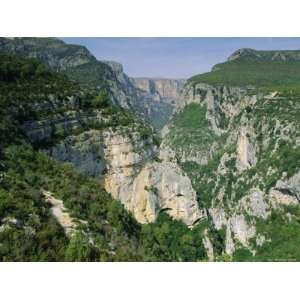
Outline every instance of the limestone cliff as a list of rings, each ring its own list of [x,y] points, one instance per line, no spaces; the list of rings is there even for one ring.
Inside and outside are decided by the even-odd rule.
[[[139,109],[145,114],[147,120],[159,130],[161,130],[168,121],[172,114],[177,102],[180,98],[180,95],[184,85],[185,80],[181,79],[165,79],[143,78],[131,78],[131,81],[137,91],[139,100],[139,105],[143,107],[143,109]]]
[[[131,78],[131,79],[136,87],[150,95],[153,95],[154,100],[159,101],[163,101],[172,104],[176,104],[179,99],[180,95],[185,83],[185,79],[167,79],[145,78]]]
[[[127,209],[133,212],[139,222],[143,223],[154,222],[159,211],[164,210],[171,216],[176,219],[181,220],[189,226],[193,225],[203,217],[204,213],[199,210],[196,200],[196,194],[192,187],[190,179],[186,176],[175,162],[169,159],[161,153],[156,161],[147,159],[155,154],[156,149],[150,148],[148,152],[144,152],[146,147],[142,143],[138,151],[135,147],[139,144],[135,142],[133,147],[133,143],[118,134],[112,136],[108,134],[105,139],[106,141],[105,156],[108,163],[108,171],[105,177],[105,188],[116,198],[121,199]]]

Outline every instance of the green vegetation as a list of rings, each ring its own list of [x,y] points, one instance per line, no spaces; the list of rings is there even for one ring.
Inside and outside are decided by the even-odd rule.
[[[277,120],[284,124],[292,124],[296,131],[300,130],[300,121],[299,117],[300,103],[300,92],[293,90],[289,90],[291,91],[280,92],[275,98],[271,99],[264,99],[258,102],[250,113],[248,113],[248,119],[254,118],[257,120],[256,125],[263,122],[270,123],[274,126]]]
[[[195,162],[185,162],[181,164],[184,171],[188,174],[192,181],[193,186],[197,192],[198,198],[198,203],[200,207],[204,207],[208,208],[211,207],[213,198],[213,190],[216,184],[216,175],[215,173],[219,164],[220,156],[215,156],[214,159],[209,160],[208,164],[204,165],[200,165]]]
[[[110,67],[103,63],[99,61],[94,61],[87,63],[70,68],[63,72],[69,77],[69,78],[78,82],[84,87],[89,88],[96,88],[97,90],[106,89],[109,84],[114,84],[113,80],[114,76],[112,71]]]
[[[165,139],[167,144],[171,146],[175,151],[180,158],[182,154],[197,153],[195,152],[202,153],[202,157],[209,156],[210,147],[213,143],[217,143],[221,141],[223,137],[219,137],[212,131],[206,118],[206,113],[207,109],[205,105],[195,104],[197,103],[192,103],[185,106],[182,111],[180,111],[172,117],[172,121],[170,125],[170,131]]]
[[[91,105],[94,108],[103,108],[109,106],[110,101],[108,93],[106,90],[101,90],[97,96],[92,100]]]
[[[166,214],[162,212],[159,215],[155,223],[151,224],[143,225],[142,232],[142,244],[147,254],[147,260],[156,261],[156,260],[163,261],[201,261],[206,259],[206,253],[202,243],[203,228],[202,224],[197,225],[193,230],[188,229],[186,225],[179,221],[174,221]]]
[[[271,57],[272,52],[267,53],[267,51],[255,51],[246,56],[242,56],[236,59],[219,64],[214,67],[212,72],[197,75],[189,79],[190,83],[195,84],[200,82],[204,83],[220,85],[243,86],[254,86],[265,90],[280,91],[291,90],[291,89],[299,91],[300,73],[300,60],[272,60]],[[256,54],[261,55],[258,58]]]

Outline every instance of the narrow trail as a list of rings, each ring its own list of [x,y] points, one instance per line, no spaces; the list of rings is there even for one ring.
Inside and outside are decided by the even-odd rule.
[[[42,191],[42,192],[45,197],[46,202],[50,203],[52,207],[51,208],[51,212],[60,225],[62,226],[67,236],[70,237],[76,232],[76,224],[73,219],[67,211],[67,210],[64,205],[62,200],[57,199],[53,196],[51,192],[47,191]]]

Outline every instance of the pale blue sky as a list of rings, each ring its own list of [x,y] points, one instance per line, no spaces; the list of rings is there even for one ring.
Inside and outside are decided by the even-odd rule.
[[[66,43],[80,44],[86,46],[97,59],[104,60],[113,60],[122,63],[125,71],[129,76],[140,77],[187,78],[197,74],[209,71],[214,64],[224,61],[231,53],[240,48],[252,48],[260,50],[275,50],[300,49],[300,38],[62,38]]]

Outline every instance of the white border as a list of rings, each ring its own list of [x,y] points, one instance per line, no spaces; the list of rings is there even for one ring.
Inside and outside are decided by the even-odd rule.
[[[181,299],[241,299],[245,300],[262,299],[295,299],[294,295],[299,295],[299,264],[281,263],[274,264],[270,263],[157,263],[16,263],[2,263],[0,275],[1,289],[1,299],[20,299],[24,300],[41,299],[47,300],[60,299],[80,300],[103,299],[124,299],[139,300],[168,299],[172,300]]]
[[[299,36],[300,32],[299,23],[299,0],[287,0],[283,1],[275,0],[205,0],[90,0],[2,0],[1,3],[0,36],[71,36],[75,37],[88,36],[104,37],[115,36],[168,36],[172,37],[189,36],[261,36]]]
[[[220,37],[229,36],[273,36],[282,36],[291,37],[300,36],[299,13],[299,0],[272,1],[254,0],[211,0],[207,1],[195,0],[111,0],[107,1],[95,0],[80,1],[76,0],[1,0],[0,36],[74,36],[98,36],[102,37],[119,36],[168,36],[172,37],[185,36]],[[0,263],[0,299],[52,299],[81,299],[129,299],[133,300],[184,299],[273,299],[293,299],[300,294],[298,287],[300,268],[299,263],[170,263],[99,263],[95,264],[37,263]]]

